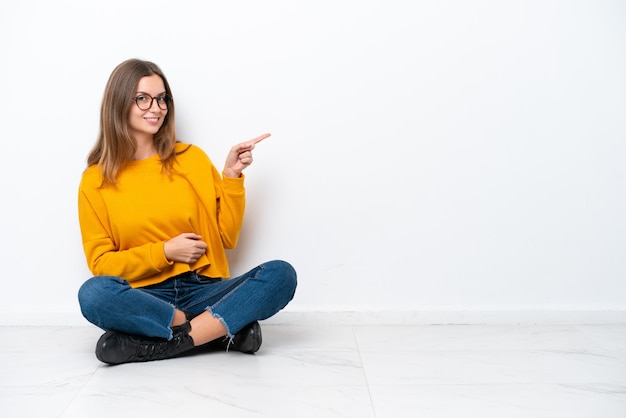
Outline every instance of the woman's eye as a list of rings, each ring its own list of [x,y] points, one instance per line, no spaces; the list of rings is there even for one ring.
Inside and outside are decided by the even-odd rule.
[[[138,96],[137,95],[136,100],[140,102],[144,102],[148,100],[149,99],[145,96]]]

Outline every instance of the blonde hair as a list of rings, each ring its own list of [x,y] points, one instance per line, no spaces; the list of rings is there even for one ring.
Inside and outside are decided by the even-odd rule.
[[[158,66],[152,62],[135,59],[130,59],[118,65],[111,74],[106,86],[100,112],[100,127],[96,143],[87,158],[87,166],[99,164],[102,172],[102,186],[109,184],[116,184],[117,175],[127,162],[133,158],[137,145],[131,133],[129,121],[130,107],[136,105],[133,101],[139,81],[144,77],[156,74],[163,80],[166,92],[170,99],[167,112],[163,124],[154,137],[155,146],[165,171],[170,174],[175,160],[176,154],[175,150],[176,138],[174,118],[175,112],[171,89],[165,76]]]

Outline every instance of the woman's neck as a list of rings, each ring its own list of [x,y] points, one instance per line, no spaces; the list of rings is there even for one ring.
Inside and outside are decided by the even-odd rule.
[[[144,137],[142,138],[136,138],[137,148],[133,157],[134,160],[142,160],[151,157],[157,153],[154,143],[153,138]]]

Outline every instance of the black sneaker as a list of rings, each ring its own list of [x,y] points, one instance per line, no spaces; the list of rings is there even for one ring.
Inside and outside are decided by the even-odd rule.
[[[172,358],[181,354],[194,348],[193,339],[189,336],[190,326],[187,322],[186,324],[176,328],[172,339],[168,340],[131,335],[115,331],[108,331],[101,336],[96,346],[96,357],[102,362],[110,364],[119,364],[133,362],[142,362]]]
[[[244,353],[252,354],[259,350],[262,343],[262,334],[260,325],[257,320],[246,326],[236,333],[232,341],[229,343],[228,338],[226,341],[228,345],[226,349],[230,351],[230,349]]]

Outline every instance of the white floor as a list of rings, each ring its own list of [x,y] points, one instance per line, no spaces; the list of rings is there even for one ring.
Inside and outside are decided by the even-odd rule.
[[[94,327],[0,327],[0,417],[124,418],[185,417],[235,417],[303,418],[312,417],[399,418],[403,417],[592,418],[626,418],[626,325],[544,326],[348,326],[326,327],[263,325],[264,345],[255,356],[236,353],[210,353],[158,362],[109,366],[99,363],[92,352],[100,331]]]

